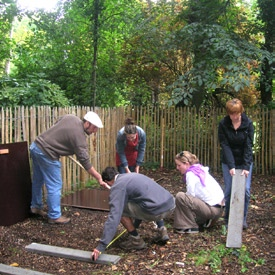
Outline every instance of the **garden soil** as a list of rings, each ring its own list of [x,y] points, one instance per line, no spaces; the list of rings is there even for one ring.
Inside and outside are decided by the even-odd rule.
[[[153,237],[156,233],[153,223],[142,223],[139,231],[149,247],[139,251],[123,251],[118,244],[128,236],[125,234],[110,246],[105,253],[122,257],[116,265],[103,265],[94,263],[84,262],[38,254],[26,251],[25,246],[34,243],[91,251],[96,247],[101,235],[104,223],[108,216],[108,211],[91,210],[67,206],[62,209],[64,215],[71,218],[71,223],[64,225],[49,225],[45,219],[37,217],[31,217],[19,223],[9,226],[0,226],[0,263],[51,274],[70,274],[74,275],[107,274],[163,275],[168,274],[233,274],[266,275],[275,274],[274,261],[274,240],[272,219],[274,209],[273,204],[274,197],[272,188],[275,181],[275,176],[253,175],[251,194],[251,200],[248,218],[249,228],[242,233],[242,249],[226,248],[226,229],[221,218],[212,228],[202,229],[199,234],[178,234],[173,232],[173,216],[165,221],[170,239],[166,245],[160,245],[153,242]],[[167,189],[174,195],[185,188],[177,171],[161,169],[152,171],[143,169],[141,172],[158,181],[158,183]],[[214,177],[223,185],[222,175],[217,173]],[[121,224],[117,230],[117,235],[124,230]]]

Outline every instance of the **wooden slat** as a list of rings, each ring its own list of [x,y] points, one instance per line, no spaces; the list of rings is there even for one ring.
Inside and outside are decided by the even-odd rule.
[[[228,229],[226,245],[227,247],[240,248],[242,245],[242,234],[243,228],[244,210],[245,188],[245,176],[241,175],[242,171],[241,169],[236,169],[236,174],[233,176],[232,181],[231,199],[230,204],[230,210],[228,224]]]
[[[0,264],[0,274],[5,275],[50,275],[52,274],[40,272],[32,270],[25,269],[23,268],[10,266],[8,265]]]
[[[270,174],[275,174],[275,109],[273,109],[272,111],[271,109],[270,119],[270,123],[269,127],[270,131],[270,139],[271,143],[270,147],[273,148],[270,150],[271,152],[270,156],[269,154],[268,162],[270,165],[269,175]]]
[[[0,155],[7,154],[9,153],[9,149],[0,149]]]
[[[92,252],[75,249],[60,247],[54,246],[35,243],[33,243],[27,246],[26,245],[26,250],[30,252],[34,252],[39,254],[58,257],[71,259],[74,260],[82,261],[99,264],[115,264],[120,260],[120,256],[105,254],[101,254],[97,260],[98,261],[92,261],[90,257]]]
[[[37,135],[36,117],[36,109],[33,107],[31,107],[30,110],[30,138],[29,143],[31,144],[35,139]]]

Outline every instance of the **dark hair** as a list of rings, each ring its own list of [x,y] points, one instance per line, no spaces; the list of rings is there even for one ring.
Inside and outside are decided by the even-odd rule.
[[[130,118],[126,118],[125,120],[124,133],[127,134],[135,134],[137,131],[136,125],[133,119],[129,117]]]
[[[107,167],[103,170],[102,175],[102,180],[105,181],[112,181],[115,177],[118,173],[119,174],[117,170],[113,167]]]

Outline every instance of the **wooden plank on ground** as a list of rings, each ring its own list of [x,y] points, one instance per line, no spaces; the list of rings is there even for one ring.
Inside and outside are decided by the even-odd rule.
[[[242,246],[242,236],[243,226],[244,210],[245,188],[246,183],[246,179],[245,175],[241,175],[242,171],[241,169],[236,169],[236,173],[233,177],[232,182],[231,196],[230,207],[227,236],[226,247],[239,248]]]
[[[9,275],[52,275],[48,273],[44,273],[32,270],[25,269],[23,268],[15,267],[3,264],[0,264],[0,274]]]
[[[74,260],[84,261],[92,263],[101,264],[116,264],[120,259],[120,257],[116,255],[101,254],[98,258],[96,262],[95,262],[90,259],[91,253],[92,252],[80,250],[68,248],[54,246],[35,243],[33,243],[27,246],[26,247],[27,251],[34,252],[40,254],[59,257],[64,258],[66,258]]]

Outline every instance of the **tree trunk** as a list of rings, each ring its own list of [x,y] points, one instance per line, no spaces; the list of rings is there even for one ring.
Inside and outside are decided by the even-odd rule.
[[[92,96],[91,100],[93,107],[94,108],[95,108],[96,102],[97,87],[96,86],[97,61],[98,45],[98,39],[99,33],[98,35],[99,23],[99,14],[100,12],[99,5],[100,7],[99,2],[101,0],[95,0],[94,3],[94,12],[93,19],[94,23],[93,38],[93,54],[92,69],[92,73],[91,78],[92,84],[91,82],[92,87],[91,92],[92,90]]]
[[[266,105],[270,102],[272,101],[272,74],[273,74],[271,66],[268,61],[267,59],[264,59],[262,66],[261,74],[260,85],[261,98],[262,104]]]

